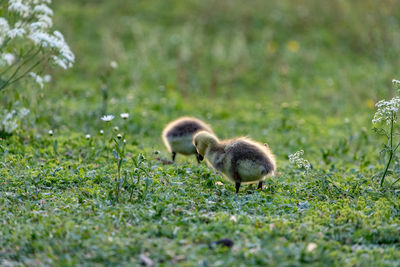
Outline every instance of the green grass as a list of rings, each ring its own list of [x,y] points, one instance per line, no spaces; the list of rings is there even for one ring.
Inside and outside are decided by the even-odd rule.
[[[70,0],[54,2],[55,24],[64,34],[77,58],[75,67],[68,72],[54,71],[52,82],[43,89],[21,84],[1,93],[2,107],[18,100],[16,105],[29,107],[31,113],[15,135],[0,140],[0,265],[135,265],[140,263],[140,256],[147,255],[156,265],[209,266],[236,266],[261,265],[297,266],[305,264],[343,266],[400,266],[400,188],[388,186],[398,178],[400,169],[396,161],[383,190],[379,186],[379,175],[383,172],[382,139],[373,133],[371,121],[376,101],[394,95],[391,79],[399,78],[400,4],[394,1],[283,1],[199,1],[86,1]],[[155,157],[170,158],[160,136],[165,123],[182,115],[196,116],[210,123],[218,136],[225,139],[244,134],[261,142],[267,142],[277,157],[278,175],[267,180],[263,191],[245,185],[237,196],[233,186],[204,164],[198,165],[193,157],[178,156],[176,165],[162,165]],[[122,167],[123,180],[119,204],[113,200],[117,167],[108,140],[117,125],[127,140],[125,160]],[[116,115],[110,126],[99,120],[104,111],[100,75],[107,71],[111,60],[116,60],[120,66],[110,74],[106,114]],[[313,166],[312,172],[304,173],[289,164],[286,156],[301,149]],[[231,238],[235,243],[232,248],[209,245],[220,238]],[[130,118],[125,122],[117,115],[128,111]],[[313,243],[317,246],[312,252],[306,248]],[[47,134],[49,129],[54,129],[54,137]],[[100,129],[105,129],[105,136],[98,135]],[[91,139],[86,141],[85,134],[91,134]]]

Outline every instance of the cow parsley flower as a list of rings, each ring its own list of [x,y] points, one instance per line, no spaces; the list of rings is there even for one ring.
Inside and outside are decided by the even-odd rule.
[[[3,51],[8,52],[13,51],[13,47],[23,47],[21,53],[15,54],[16,58],[12,60],[11,55],[0,54],[0,66],[8,65],[12,62],[17,65],[17,71],[16,75],[5,75],[4,79],[10,79],[9,83],[4,83],[0,85],[0,90],[13,83],[16,79],[29,74],[28,67],[32,64],[27,64],[28,61],[37,62],[37,57],[44,58],[55,65],[65,69],[71,68],[75,60],[75,56],[66,42],[61,32],[52,30],[53,24],[52,18],[54,14],[53,10],[48,5],[52,0],[7,0],[2,2],[8,3],[8,10],[2,13],[3,17],[0,17],[0,45]],[[34,79],[42,86],[46,79],[39,76]],[[32,52],[25,55],[26,51]],[[19,56],[24,54],[24,57]]]
[[[12,65],[15,61],[15,56],[13,54],[9,53],[5,53],[1,55],[1,57],[2,61],[3,61],[8,65]]]
[[[43,80],[44,82],[49,83],[51,81],[52,77],[51,75],[47,74],[45,76],[44,74]]]
[[[35,6],[33,10],[36,13],[44,14],[49,16],[53,16],[53,12],[48,6],[44,4],[40,4],[40,5]]]
[[[31,11],[31,10],[28,4],[23,3],[23,1],[21,0],[9,0],[9,5],[8,10],[16,13],[23,17],[27,17],[30,15]]]
[[[10,28],[8,22],[5,18],[1,17],[0,18],[0,46],[3,43],[4,39],[8,34],[8,32]]]
[[[372,121],[373,125],[381,122],[385,122],[386,124],[390,124],[392,119],[393,119],[394,124],[397,120],[396,115],[400,108],[400,97],[395,97],[388,101],[384,100],[380,100],[380,101],[376,103],[377,110]]]
[[[290,163],[295,165],[299,168],[304,168],[307,172],[311,167],[311,165],[308,160],[304,159],[302,156],[304,155],[304,151],[302,150],[300,150],[295,153],[288,156],[289,160]]]
[[[392,83],[396,85],[400,85],[400,81],[395,79],[394,80],[393,78]]]
[[[114,118],[114,116],[112,115],[103,115],[105,116],[101,117],[101,120],[106,121],[104,122],[109,122],[113,120]]]
[[[38,83],[41,88],[45,87],[44,86],[44,81],[42,77],[33,72],[30,72],[29,75],[34,79],[36,83]]]
[[[13,39],[18,37],[22,37],[26,34],[26,30],[22,28],[16,28],[9,30],[7,34],[9,38]]]

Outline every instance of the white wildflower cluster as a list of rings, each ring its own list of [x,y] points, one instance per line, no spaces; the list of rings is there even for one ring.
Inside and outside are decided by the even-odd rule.
[[[380,100],[380,101],[376,103],[377,110],[372,121],[373,125],[381,122],[385,122],[386,124],[390,124],[393,118],[395,123],[396,121],[396,115],[400,108],[400,97],[395,97],[388,101],[384,100]]]
[[[21,119],[28,115],[30,111],[25,108],[23,108],[17,111],[15,110],[8,111],[4,111],[1,115],[0,120],[0,131],[5,133],[8,134],[12,134],[18,126],[20,122]]]
[[[299,168],[304,168],[307,172],[311,167],[311,165],[308,160],[304,159],[302,156],[304,155],[304,151],[302,150],[300,150],[295,153],[288,156],[289,160],[290,163],[295,165]]]
[[[76,58],[65,40],[63,35],[58,31],[52,30],[53,24],[52,17],[54,12],[48,7],[52,0],[8,0],[8,11],[2,12],[3,17],[0,17],[0,66],[8,65],[10,66],[15,63],[23,62],[29,55],[22,56],[23,52],[19,55],[15,53],[18,47],[25,47],[35,48],[40,51],[39,56],[55,64],[64,69],[71,68]],[[32,49],[32,53],[36,50]]]
[[[393,79],[392,82],[394,85],[400,85],[400,81],[395,79]]]

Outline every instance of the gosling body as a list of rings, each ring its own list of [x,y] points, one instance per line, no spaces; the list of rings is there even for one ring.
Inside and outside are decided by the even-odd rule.
[[[275,158],[268,146],[263,145],[246,137],[242,137],[229,140],[218,140],[218,138],[211,134],[206,132],[198,132],[194,138],[194,143],[199,154],[203,156],[207,161],[208,165],[214,168],[223,174],[227,179],[235,184],[237,194],[242,183],[253,183],[258,182],[258,188],[262,189],[262,183],[268,175],[273,175],[276,169],[276,165]]]
[[[198,119],[189,117],[181,117],[169,123],[164,129],[162,133],[162,138],[165,144],[172,156],[172,160],[174,163],[177,153],[184,155],[196,155],[196,158],[199,163],[201,162],[202,158],[197,152],[196,148],[193,144],[193,137],[197,132],[202,131],[213,133],[211,127],[202,121]]]

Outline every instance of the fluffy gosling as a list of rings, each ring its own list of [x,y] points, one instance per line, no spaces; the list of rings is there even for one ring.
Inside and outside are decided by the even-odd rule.
[[[258,189],[262,189],[262,184],[267,175],[273,175],[276,169],[276,165],[275,158],[268,146],[263,145],[248,138],[244,137],[221,141],[215,136],[208,132],[202,131],[195,134],[193,141],[198,153],[202,156],[205,157],[209,165],[219,171],[232,182],[235,183],[236,193],[238,193],[241,183],[250,183],[259,182]]]
[[[181,117],[169,123],[164,129],[162,133],[162,138],[165,144],[168,149],[172,154],[172,162],[175,162],[176,154],[179,153],[185,155],[190,155],[195,154],[199,164],[203,160],[202,156],[197,153],[196,149],[193,144],[193,137],[197,132],[202,131],[213,133],[213,132],[210,126],[198,119],[189,117]]]

